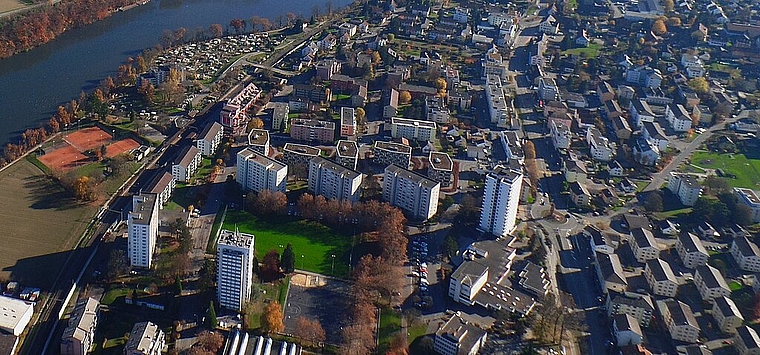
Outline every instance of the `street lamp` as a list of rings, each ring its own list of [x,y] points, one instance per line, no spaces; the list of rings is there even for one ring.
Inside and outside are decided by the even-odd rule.
[[[302,253],[301,257],[302,261],[302,271],[304,267],[304,256]]]
[[[332,261],[331,270],[331,274],[335,275],[334,274],[334,269],[335,255],[333,254],[331,254]]]

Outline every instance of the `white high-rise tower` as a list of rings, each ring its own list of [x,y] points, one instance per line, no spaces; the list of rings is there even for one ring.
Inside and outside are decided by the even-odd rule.
[[[505,236],[512,232],[515,227],[515,224],[522,186],[523,174],[521,171],[511,169],[498,165],[486,177],[482,209],[480,218],[479,229],[483,231],[491,233],[497,236]]]

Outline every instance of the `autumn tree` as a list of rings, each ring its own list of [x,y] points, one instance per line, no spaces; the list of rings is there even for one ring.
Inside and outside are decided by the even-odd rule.
[[[667,33],[667,28],[665,23],[662,19],[658,19],[654,21],[654,22],[651,29],[652,32],[657,35],[662,35],[666,33]]]
[[[440,77],[434,80],[434,85],[438,91],[442,93],[446,91],[447,87],[447,83],[445,79]]]
[[[363,124],[366,117],[366,113],[364,109],[360,107],[358,108],[356,108],[355,113],[357,122],[360,124]]]
[[[673,12],[674,10],[674,0],[663,0],[663,7],[665,12],[668,13]]]
[[[282,309],[281,305],[276,301],[272,301],[264,307],[264,312],[262,313],[260,321],[262,332],[269,334],[275,334],[283,331],[284,327]]]
[[[260,118],[256,117],[249,121],[248,128],[249,131],[253,129],[262,129],[264,126],[264,122]]]
[[[224,344],[224,337],[218,332],[203,331],[197,336],[194,347],[197,347],[209,353],[213,354],[217,354]]]
[[[239,34],[243,32],[247,26],[246,22],[244,20],[240,19],[234,19],[230,21],[229,25],[235,30],[236,34]]]
[[[249,195],[246,202],[249,210],[256,215],[265,216],[279,216],[287,214],[287,196],[283,193],[279,191],[263,190],[257,193]]]
[[[404,90],[399,93],[399,101],[403,104],[407,104],[412,101],[410,100],[412,99],[411,95],[409,91]]]
[[[75,197],[80,200],[87,201],[93,201],[97,199],[97,195],[95,191],[95,181],[88,176],[81,176],[76,179],[73,185],[73,193]]]
[[[223,34],[223,26],[220,24],[213,24],[209,26],[209,32],[212,38],[213,37],[221,37]]]
[[[688,85],[692,90],[698,94],[705,94],[709,92],[709,84],[705,78],[703,77],[697,77],[690,80],[689,79]]]
[[[529,141],[526,141],[523,147],[525,156],[525,159],[536,159],[536,152],[534,143],[532,141],[528,140]]]
[[[273,249],[267,252],[264,257],[262,265],[259,271],[260,275],[263,280],[270,281],[277,279],[280,275],[280,258],[277,250]]]
[[[129,261],[124,250],[120,249],[113,249],[109,255],[107,273],[108,279],[113,281],[119,277],[128,273],[130,268]]]
[[[682,25],[682,21],[681,20],[679,17],[670,17],[667,22],[667,26],[675,27],[679,27]]]
[[[322,343],[326,340],[326,334],[321,324],[317,319],[311,320],[305,317],[301,316],[296,319],[296,327],[295,331],[297,336],[303,339],[310,341],[311,346]]]
[[[281,258],[281,262],[282,268],[285,273],[290,273],[294,272],[295,268],[296,257],[292,247],[292,243],[288,243],[283,251]]]

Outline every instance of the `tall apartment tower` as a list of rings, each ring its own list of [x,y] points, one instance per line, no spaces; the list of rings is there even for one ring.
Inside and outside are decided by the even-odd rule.
[[[506,236],[514,229],[520,196],[522,188],[523,175],[520,171],[509,169],[498,164],[493,171],[486,176],[485,189],[481,214],[479,225],[480,230],[491,233],[497,236]]]
[[[219,304],[223,307],[228,309],[240,311],[250,297],[253,273],[254,261],[254,236],[236,231],[222,230],[219,237],[217,249],[217,293]]]
[[[241,185],[244,190],[252,190],[258,192],[264,190],[279,191],[284,193],[286,189],[288,166],[284,164],[255,151],[251,148],[245,148],[237,154],[237,169],[236,180]]]
[[[334,162],[321,157],[315,157],[309,163],[308,188],[317,195],[321,195],[328,199],[347,200],[351,202],[356,202],[360,198],[359,189],[362,182],[362,174],[356,171],[347,168]]]
[[[155,248],[158,233],[159,219],[158,214],[159,208],[157,195],[144,193],[133,196],[133,207],[128,217],[128,256],[130,260],[130,265],[134,267],[149,268],[152,266],[152,259]]]
[[[402,168],[395,165],[389,165],[385,170],[383,182],[383,198],[392,205],[400,208],[411,214],[415,219],[428,219],[435,215],[437,208],[440,191],[440,183],[434,181],[423,176]]]

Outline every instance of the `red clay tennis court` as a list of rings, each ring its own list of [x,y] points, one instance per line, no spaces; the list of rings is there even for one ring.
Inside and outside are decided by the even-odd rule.
[[[38,157],[40,161],[52,170],[68,171],[74,169],[79,166],[89,163],[89,158],[67,143],[66,145],[46,154]]]
[[[140,143],[130,138],[117,141],[107,146],[106,156],[110,158],[126,152],[128,152],[140,146]]]
[[[107,145],[111,143],[112,135],[98,127],[90,127],[71,133],[63,139],[69,143],[77,149],[83,152],[89,150],[99,149],[103,145]]]

